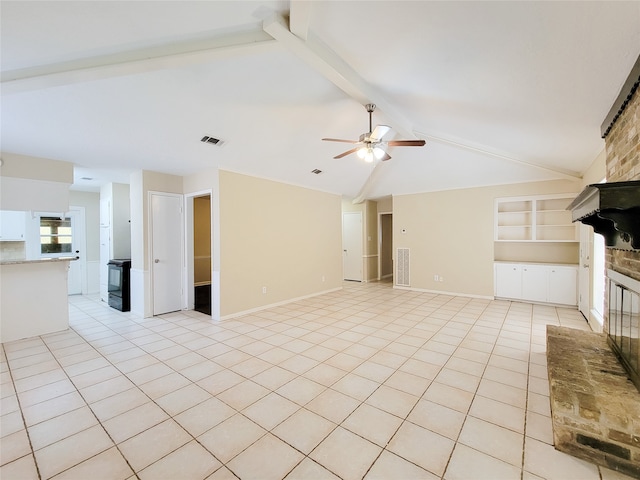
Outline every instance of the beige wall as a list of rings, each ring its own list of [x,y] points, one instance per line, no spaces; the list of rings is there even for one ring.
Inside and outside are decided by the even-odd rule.
[[[73,164],[68,162],[1,152],[2,164],[0,168],[0,209],[22,211],[41,211],[64,212],[68,211],[69,205],[69,187],[73,182]]]
[[[393,197],[386,197],[377,200],[378,210],[378,212],[383,213],[391,213],[393,210]]]
[[[594,160],[587,170],[583,174],[582,185],[583,187],[595,183],[599,183],[606,178],[606,151],[604,148],[600,153]]]
[[[411,248],[410,279],[412,288],[492,297],[494,292],[493,281],[494,242],[494,199],[500,197],[560,193],[578,193],[581,187],[580,182],[562,181],[549,181],[427,193],[410,195],[393,196],[393,238],[394,248]],[[443,282],[433,281],[434,274],[444,278]],[[404,228],[407,233],[401,233]]]
[[[73,164],[65,161],[55,160],[29,156],[5,152],[1,152],[1,157],[3,161],[1,168],[1,172],[2,176],[64,183],[73,184]]]
[[[219,171],[221,277],[221,313],[222,317],[305,296],[340,287],[342,274],[341,249],[341,201],[339,196],[230,172]],[[262,287],[267,287],[267,294],[262,293]]]

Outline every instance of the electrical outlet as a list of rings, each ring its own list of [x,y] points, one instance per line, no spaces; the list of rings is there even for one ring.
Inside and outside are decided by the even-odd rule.
[[[439,282],[439,275],[435,274],[433,280],[437,282],[438,280]]]
[[[440,276],[439,280],[440,282],[444,282],[444,277]]]
[[[322,279],[323,284],[325,281],[325,277],[323,274]]]
[[[267,293],[267,288],[268,287],[264,286],[262,288],[262,293],[265,294]]]

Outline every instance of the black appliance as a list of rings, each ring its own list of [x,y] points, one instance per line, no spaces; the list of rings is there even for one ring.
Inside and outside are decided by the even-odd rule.
[[[123,312],[130,311],[130,276],[131,260],[127,259],[113,259],[108,262],[108,302],[109,306]]]

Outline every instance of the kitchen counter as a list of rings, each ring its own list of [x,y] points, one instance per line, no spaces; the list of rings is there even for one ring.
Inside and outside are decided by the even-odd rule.
[[[0,263],[0,280],[2,287],[0,291],[0,342],[8,342],[65,330],[69,328],[68,293],[68,276],[69,262],[76,260],[75,256],[56,258],[29,260],[5,260]]]
[[[44,258],[29,260],[25,259],[13,260],[4,260],[0,261],[0,266],[5,265],[27,264],[38,263],[51,263],[60,262],[73,261],[78,260],[78,257],[69,256],[67,257],[58,257]]]

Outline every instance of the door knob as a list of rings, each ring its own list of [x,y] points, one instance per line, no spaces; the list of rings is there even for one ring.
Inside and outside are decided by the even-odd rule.
[[[155,259],[154,262],[154,263],[158,264],[156,263],[159,263],[159,259]]]

